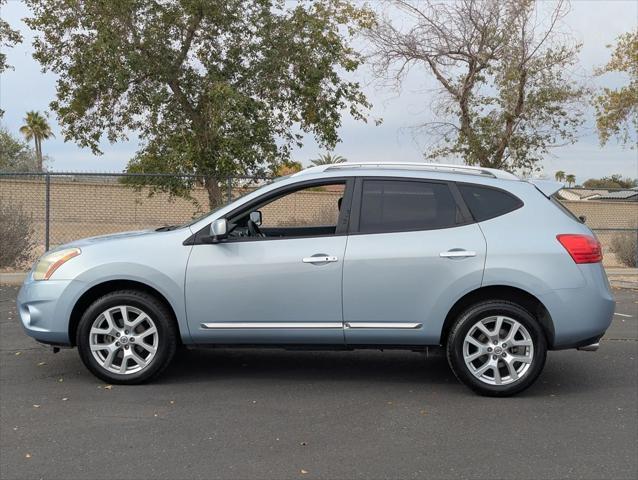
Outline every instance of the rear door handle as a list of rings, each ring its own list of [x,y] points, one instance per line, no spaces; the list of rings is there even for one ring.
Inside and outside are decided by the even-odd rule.
[[[305,263],[324,263],[337,262],[339,257],[326,255],[318,254],[320,255],[315,255],[308,257],[306,257],[302,258],[302,262]]]
[[[441,252],[439,255],[440,257],[445,258],[456,258],[473,257],[477,256],[475,251],[461,250],[449,250],[451,251]]]

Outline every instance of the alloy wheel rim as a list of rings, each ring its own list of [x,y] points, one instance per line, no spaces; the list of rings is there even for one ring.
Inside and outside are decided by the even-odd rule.
[[[463,359],[468,369],[474,377],[484,383],[497,386],[510,384],[519,381],[528,373],[534,358],[534,347],[532,338],[528,330],[518,321],[510,317],[499,315],[494,315],[480,320],[471,327],[465,337],[463,344]]]
[[[156,354],[159,342],[159,334],[156,325],[150,316],[139,308],[128,305],[119,305],[103,311],[94,321],[90,329],[89,340],[90,349],[93,357],[102,368],[112,373],[123,375],[130,375],[141,371],[150,365]]]

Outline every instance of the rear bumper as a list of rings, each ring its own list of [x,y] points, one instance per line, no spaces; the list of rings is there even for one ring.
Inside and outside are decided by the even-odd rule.
[[[76,299],[81,291],[82,282],[65,280],[34,281],[28,278],[22,286],[17,297],[17,309],[24,331],[39,342],[52,345],[66,346],[72,343],[69,337],[69,321],[71,312]]]
[[[549,312],[553,323],[554,335],[551,349],[582,348],[597,343],[607,330],[611,323],[615,309],[615,301],[609,287],[605,274],[600,265],[593,265],[583,271],[587,281],[584,288],[563,289],[555,290],[539,297]]]

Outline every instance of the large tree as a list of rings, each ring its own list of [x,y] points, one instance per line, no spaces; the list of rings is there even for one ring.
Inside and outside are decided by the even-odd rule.
[[[0,14],[0,17],[0,75],[7,69],[12,67],[7,62],[7,57],[5,52],[5,48],[10,48],[22,41],[22,37],[19,31],[12,28],[9,23],[4,20]],[[0,13],[1,13],[3,7],[7,0],[0,0]],[[0,107],[0,118],[3,116],[4,112]]]
[[[391,0],[390,4],[398,7],[402,17],[384,15],[368,33],[374,47],[373,55],[375,70],[379,76],[400,85],[410,69],[416,65],[432,76],[439,88],[433,104],[435,120],[421,126],[437,141],[435,149],[425,153],[429,158],[461,156],[466,163],[489,167],[528,171],[534,170],[549,148],[575,139],[575,130],[582,122],[581,103],[586,90],[569,75],[570,67],[575,64],[580,47],[558,32],[560,23],[567,10],[563,1],[551,4],[526,0],[460,0],[453,2],[442,2],[407,0]]]
[[[129,172],[158,172],[205,175],[211,208],[221,203],[220,181],[227,175],[260,173],[289,157],[292,146],[301,142],[303,133],[311,133],[321,145],[331,148],[339,141],[338,130],[344,109],[357,119],[365,119],[369,105],[357,82],[344,80],[341,73],[354,71],[362,61],[347,41],[356,29],[370,24],[370,13],[341,0],[289,3],[279,0],[26,0],[34,15],[26,23],[39,34],[34,42],[36,59],[48,70],[58,73],[57,98],[50,107],[58,114],[65,138],[99,152],[99,140],[104,136],[112,142],[125,139],[131,130],[139,134],[143,144],[129,166]]]
[[[618,39],[609,62],[602,68],[597,71],[597,75],[602,75],[613,72],[621,72],[628,76],[628,84],[616,89],[606,88],[595,98],[594,103],[596,110],[596,123],[601,144],[605,145],[613,135],[623,144],[635,149],[638,135],[638,28],[636,31],[623,34]]]

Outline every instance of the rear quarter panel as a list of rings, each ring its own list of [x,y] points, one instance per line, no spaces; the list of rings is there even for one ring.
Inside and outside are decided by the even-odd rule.
[[[507,285],[520,288],[538,296],[553,290],[580,288],[584,287],[586,282],[582,272],[556,238],[559,233],[592,234],[588,229],[563,213],[531,185],[525,182],[513,182],[508,190],[524,202],[523,207],[504,215],[479,223],[486,239],[487,251],[483,285]]]

